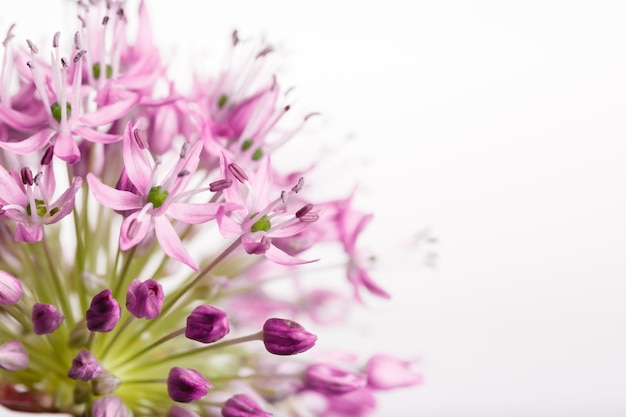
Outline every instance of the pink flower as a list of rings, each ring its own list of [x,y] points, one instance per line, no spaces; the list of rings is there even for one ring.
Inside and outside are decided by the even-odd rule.
[[[410,370],[410,366],[414,361],[403,360],[391,355],[385,355],[382,354],[371,357],[366,366],[368,379],[368,387],[375,389],[385,390],[416,385],[422,382],[423,378],[421,375]]]
[[[43,225],[56,223],[71,212],[73,208],[75,195],[82,185],[82,178],[76,176],[68,189],[55,200],[52,200],[56,185],[52,165],[49,161],[43,161],[48,163],[43,165],[43,170],[34,176],[29,168],[23,168],[19,174],[13,170],[9,173],[0,165],[0,202],[3,214],[16,222],[15,241],[29,242],[40,241],[43,236]]]
[[[223,237],[241,237],[243,246],[246,252],[250,254],[262,254],[271,261],[284,265],[294,265],[314,262],[293,257],[272,244],[272,238],[281,238],[294,235],[306,228],[308,224],[317,220],[317,215],[308,209],[306,213],[300,210],[293,214],[285,214],[286,202],[289,195],[297,193],[301,187],[301,181],[288,192],[282,192],[278,198],[270,201],[270,195],[272,183],[269,157],[263,159],[260,163],[258,171],[250,178],[237,164],[229,163],[227,157],[223,154],[221,164],[221,171],[223,178],[233,181],[231,186],[223,190],[226,201],[236,204],[240,207],[227,215],[223,210],[218,213],[218,224]]]
[[[119,242],[121,250],[127,250],[141,242],[152,228],[164,252],[169,256],[182,262],[195,270],[199,268],[184,247],[168,217],[189,224],[199,224],[215,219],[219,210],[227,212],[237,208],[237,204],[221,203],[188,203],[182,202],[192,195],[209,189],[201,189],[184,192],[198,164],[202,145],[199,141],[192,144],[185,143],[177,161],[160,184],[156,184],[156,173],[159,163],[150,164],[146,155],[146,143],[141,132],[128,123],[123,134],[123,158],[127,177],[136,189],[137,193],[113,188],[104,184],[93,174],[87,174],[87,180],[96,199],[102,204],[113,209],[133,212],[122,223]]]

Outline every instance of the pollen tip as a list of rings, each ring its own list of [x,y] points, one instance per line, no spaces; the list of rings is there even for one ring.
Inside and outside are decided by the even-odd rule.
[[[304,121],[306,121],[310,118],[315,116],[319,116],[322,114],[318,112],[313,112],[308,114],[304,117]]]
[[[256,56],[255,59],[258,59],[263,57],[274,51],[274,48],[271,46],[267,46],[259,52]]]
[[[235,163],[229,163],[228,167],[230,171],[233,175],[239,182],[243,183],[248,180],[248,177],[245,172],[240,166]]]
[[[102,25],[107,25],[108,21],[109,21],[109,17],[108,16],[104,16],[102,20]]]
[[[34,182],[32,171],[27,167],[23,167],[21,170],[21,178],[24,185],[30,185],[32,186]]]
[[[238,35],[238,31],[235,29],[232,33],[232,40],[233,46],[235,46],[239,43],[239,39],[240,40]]]
[[[14,22],[9,28],[6,35],[4,40],[3,41],[3,47],[6,47],[10,41],[15,35],[12,32],[14,28],[16,25]]]
[[[186,157],[188,153],[190,146],[191,146],[189,142],[184,142],[181,148],[181,150],[179,156],[182,159]]]
[[[304,178],[302,177],[301,176],[298,180],[297,184],[292,188],[292,191],[297,194],[303,187],[304,183]]]
[[[190,175],[190,171],[188,170],[184,170],[180,171],[177,175],[177,177],[181,178],[182,177],[186,177],[184,176]]]
[[[144,131],[139,129],[134,129],[133,131],[133,135],[135,139],[136,142],[140,148],[141,149],[147,149],[148,147],[148,143],[146,139],[146,135]]]
[[[75,49],[80,50],[81,48],[80,39],[80,35],[78,31],[74,33],[74,45]],[[79,18],[83,23],[83,27],[85,24],[85,23],[83,19],[79,16]]]
[[[29,48],[33,54],[37,54],[39,52],[37,47],[36,46],[31,40],[27,39],[26,41]]]
[[[53,44],[52,42],[53,48],[58,48],[59,46],[60,32],[57,31],[54,35],[53,38]]]

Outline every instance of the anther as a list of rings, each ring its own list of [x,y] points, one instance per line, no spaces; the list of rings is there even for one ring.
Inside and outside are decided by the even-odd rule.
[[[86,50],[80,50],[75,56],[73,59],[73,62],[76,63],[83,57],[86,52]]]
[[[186,157],[189,149],[191,145],[190,144],[189,142],[184,142],[181,148],[180,154],[180,158],[182,159]]]
[[[233,46],[235,46],[239,43],[239,39],[238,32],[237,30],[234,30],[232,34],[232,40]]]
[[[107,25],[108,21],[109,21],[109,17],[108,16],[104,16],[102,20],[102,25]]]
[[[263,57],[270,53],[274,51],[274,48],[270,46],[267,46],[258,53],[257,54],[255,58],[256,59]]]
[[[43,174],[41,171],[37,173],[33,179],[33,183],[38,186],[39,186],[41,178],[42,178]]]
[[[120,7],[117,11],[116,13],[119,18],[122,19],[124,18],[124,9]]]
[[[297,184],[292,188],[292,191],[297,194],[302,188],[304,184],[304,180],[301,176],[298,180]]]
[[[50,164],[52,160],[54,152],[54,146],[49,146],[44,152],[44,153],[40,161],[40,164],[44,166]]]
[[[144,131],[138,129],[134,129],[133,131],[133,135],[135,139],[136,142],[140,148],[141,149],[146,149],[148,148],[148,144],[146,139],[146,135]]]
[[[305,205],[296,212],[295,215],[296,218],[300,218],[304,216],[312,210],[313,206],[313,205],[309,203]]]
[[[228,167],[230,171],[233,175],[239,182],[243,183],[248,180],[248,177],[241,167],[239,166],[235,163],[229,163]]]
[[[53,48],[58,48],[59,46],[59,44],[60,32],[56,32],[54,35],[53,40]]]
[[[304,121],[306,121],[311,117],[322,115],[321,114],[317,112],[313,112],[308,114],[304,117]]]
[[[220,179],[222,180],[217,180],[209,184],[209,190],[212,192],[218,192],[228,188],[232,185],[232,180],[228,179]]]
[[[181,171],[177,174],[177,177],[181,178],[191,174],[189,170],[183,170]]]
[[[21,170],[21,178],[24,185],[33,185],[33,178],[32,171],[27,167],[23,167]]]
[[[79,32],[77,30],[74,35],[74,43],[75,49],[79,50],[81,49],[80,38]],[[84,26],[85,24],[85,23],[83,19],[79,16],[79,18],[83,23]]]
[[[33,67],[33,65],[31,61],[27,61],[26,64],[31,70]]]
[[[286,204],[287,202],[288,197],[287,193],[283,190],[281,193],[280,198],[283,204]]]
[[[38,49],[34,43],[31,40],[27,39],[26,41],[28,45],[28,46],[32,53],[36,54],[38,53]]]
[[[8,30],[5,38],[3,41],[3,47],[6,47],[11,39],[15,36],[12,32],[15,26],[15,23],[11,25]]]
[[[64,68],[68,68],[69,65],[66,59],[67,58],[62,57],[60,61],[61,61],[61,64]]]
[[[84,28],[86,27],[86,23],[84,18],[80,15],[77,15],[77,17],[80,21],[81,23],[81,27]],[[79,49],[78,47],[77,49]]]
[[[290,105],[286,105],[284,108],[285,113],[286,112],[289,111],[291,107]]]

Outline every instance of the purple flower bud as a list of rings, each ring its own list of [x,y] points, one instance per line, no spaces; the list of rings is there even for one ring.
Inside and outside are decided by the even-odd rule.
[[[169,409],[167,414],[166,417],[198,417],[200,416],[196,413],[183,407],[176,405],[174,405]]]
[[[265,323],[263,327],[263,341],[267,350],[271,353],[278,355],[291,355],[301,353],[306,351],[313,347],[317,339],[315,335],[307,331],[299,324],[293,321],[287,319],[273,318],[269,318]]]
[[[142,282],[135,278],[129,286],[126,298],[126,307],[131,314],[137,318],[145,318],[148,320],[158,317],[160,315],[164,297],[162,286],[157,282],[151,279]]]
[[[308,367],[304,374],[304,380],[308,388],[312,389],[326,395],[339,395],[347,393],[366,386],[367,379],[365,375],[357,374],[329,364],[315,364]]]
[[[17,340],[13,340],[0,345],[0,369],[11,371],[16,371],[28,368],[29,364],[28,355],[22,343]]]
[[[69,378],[77,380],[90,381],[100,375],[102,371],[102,367],[90,351],[82,349],[72,361],[72,366],[67,374]]]
[[[224,337],[230,330],[229,324],[226,313],[210,305],[202,305],[195,308],[187,318],[187,325],[185,331],[185,336],[190,339],[205,343],[212,343]]]
[[[37,303],[33,306],[32,313],[32,319],[34,332],[38,335],[48,334],[54,332],[62,323],[64,319],[64,315],[58,311],[54,305],[50,304],[43,304]]]
[[[223,417],[269,417],[273,415],[260,408],[260,406],[248,396],[241,394],[237,394],[227,400],[221,411]]]
[[[132,415],[124,405],[122,401],[119,397],[115,396],[106,396],[98,399],[93,402],[91,417],[130,417]]]
[[[21,282],[16,278],[9,274],[3,271],[0,271],[0,305],[8,305],[17,303],[21,298],[23,293],[22,288]]]
[[[186,403],[200,399],[208,393],[207,388],[213,388],[213,385],[197,371],[190,369],[175,367],[170,370],[167,382],[168,393],[171,399],[177,402]]]
[[[120,319],[121,309],[118,303],[113,297],[110,289],[105,289],[93,297],[89,308],[86,313],[87,326],[90,331],[105,332],[111,331],[116,325]]]
[[[391,355],[380,354],[370,358],[366,365],[367,378],[368,387],[379,390],[395,389],[395,388],[412,386],[421,383],[423,378],[420,374],[413,372],[410,368],[413,361],[403,360]]]

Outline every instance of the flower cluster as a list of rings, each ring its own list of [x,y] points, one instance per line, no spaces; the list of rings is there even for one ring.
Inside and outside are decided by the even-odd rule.
[[[275,76],[262,77],[273,56],[272,47],[232,35],[229,70],[207,79],[196,77],[190,93],[177,90],[153,41],[145,3],[130,12],[120,0],[79,2],[75,31],[51,34],[48,46],[17,37],[14,26],[5,29],[0,85],[0,404],[16,410],[102,417],[143,416],[193,417],[202,416],[246,417],[275,415],[340,417],[368,415],[375,407],[375,391],[417,384],[422,378],[410,369],[411,362],[381,354],[360,363],[339,363],[316,359],[310,351],[294,360],[289,357],[312,349],[318,337],[305,329],[329,324],[324,311],[333,303],[344,305],[351,299],[361,301],[363,291],[385,298],[389,295],[370,276],[356,241],[372,216],[353,209],[352,198],[317,202],[300,172],[281,172],[272,163],[272,155],[303,127],[312,114],[304,114],[292,129],[277,129],[292,107]],[[345,273],[355,297],[344,296],[339,289],[292,286],[288,283],[317,262],[306,252],[320,244],[343,253]],[[267,287],[284,277],[279,292]],[[138,29],[129,37],[129,27]]]

